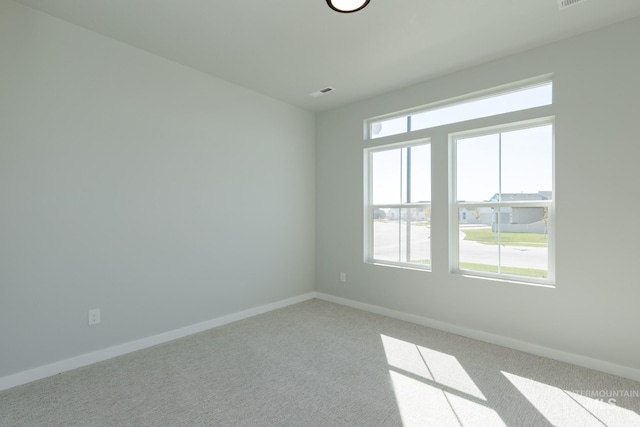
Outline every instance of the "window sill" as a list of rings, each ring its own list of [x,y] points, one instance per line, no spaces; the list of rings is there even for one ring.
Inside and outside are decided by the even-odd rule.
[[[554,281],[542,279],[529,279],[519,276],[496,275],[486,274],[464,270],[454,270],[450,273],[467,278],[514,284],[524,285],[554,289],[557,288]]]
[[[412,270],[426,272],[431,272],[432,270],[431,265],[425,265],[424,267],[418,264],[412,264],[396,262],[389,261],[371,260],[366,260],[365,264],[384,267],[389,267],[408,270]]]

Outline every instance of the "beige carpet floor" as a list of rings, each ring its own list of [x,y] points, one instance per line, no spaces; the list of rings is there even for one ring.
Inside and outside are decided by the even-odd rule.
[[[640,383],[633,381],[323,301],[312,300],[198,334],[1,392],[0,397],[0,426],[436,426],[640,426]]]

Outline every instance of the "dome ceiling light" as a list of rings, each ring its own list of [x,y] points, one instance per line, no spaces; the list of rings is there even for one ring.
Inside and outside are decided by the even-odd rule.
[[[370,0],[327,0],[327,4],[328,4],[330,8],[338,12],[345,13],[349,13],[356,12],[362,9],[368,5]]]

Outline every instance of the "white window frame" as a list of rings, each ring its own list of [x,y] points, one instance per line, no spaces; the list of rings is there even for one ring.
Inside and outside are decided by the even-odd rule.
[[[367,263],[421,270],[427,271],[431,271],[432,267],[432,260],[430,255],[429,264],[414,263],[403,261],[398,261],[382,260],[374,258],[374,210],[378,208],[382,209],[386,209],[390,208],[394,209],[425,208],[432,206],[432,202],[387,204],[373,204],[373,169],[372,164],[373,154],[377,152],[393,150],[417,146],[428,145],[432,151],[431,138],[425,138],[392,144],[381,145],[364,149],[364,169],[365,173],[364,186],[364,255],[365,253],[364,261]],[[407,231],[406,238],[407,250],[409,253],[410,237],[410,225],[407,221]],[[429,248],[429,252],[431,255],[431,238],[428,242]],[[432,178],[431,164],[429,165],[429,173]]]
[[[529,120],[492,126],[479,129],[467,130],[449,134],[449,152],[450,214],[449,229],[450,251],[450,273],[468,276],[502,280],[519,283],[551,286],[555,285],[555,203],[556,199],[555,184],[555,117],[544,117]],[[457,185],[457,162],[456,142],[460,139],[537,127],[545,125],[552,125],[552,200],[528,201],[468,202],[458,202],[456,193]],[[514,206],[523,207],[543,207],[547,208],[548,263],[547,278],[538,278],[500,273],[483,272],[461,269],[459,265],[459,230],[460,226],[459,209],[463,208],[470,209],[485,207],[497,208]]]

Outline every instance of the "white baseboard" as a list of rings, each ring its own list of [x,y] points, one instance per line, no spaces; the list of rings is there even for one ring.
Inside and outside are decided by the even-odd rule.
[[[455,334],[501,346],[560,361],[637,381],[640,381],[640,370],[584,356],[529,343],[515,339],[455,325],[423,317],[339,297],[327,294],[316,292],[316,298],[327,301],[378,314]]]
[[[278,309],[315,298],[315,292],[309,293],[253,308],[174,330],[104,349],[38,367],[0,378],[0,391],[4,390],[71,370],[140,350],[220,326]]]
[[[187,336],[210,329],[315,298],[421,325],[494,344],[561,361],[638,381],[640,381],[640,370],[584,356],[553,349],[502,336],[492,334],[386,308],[317,292],[313,292],[235,313],[160,334],[49,364],[0,378],[0,391],[109,359]]]

